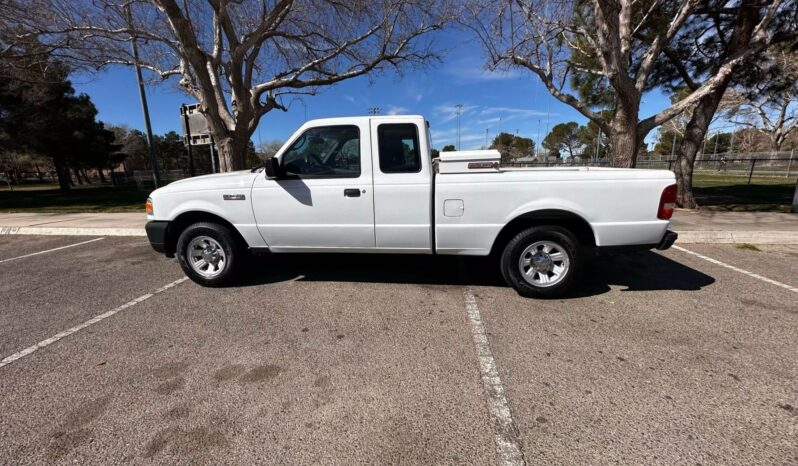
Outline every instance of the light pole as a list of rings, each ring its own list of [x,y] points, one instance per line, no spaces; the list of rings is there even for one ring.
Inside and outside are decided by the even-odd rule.
[[[139,58],[138,49],[135,38],[135,35],[131,34],[130,39],[132,52],[141,102],[142,110],[144,118],[150,163],[152,171],[154,186],[157,190],[161,183],[151,126],[148,107],[145,90],[143,82],[141,69],[139,65]],[[132,15],[130,9],[130,3],[126,7],[126,14],[130,29],[133,29],[132,24]]]
[[[461,140],[460,133],[461,129],[460,122],[460,118],[463,106],[463,104],[455,104],[457,119],[457,150],[460,151],[461,149]]]
[[[672,133],[672,143],[671,160],[673,160],[675,153],[676,135],[675,133]]]
[[[541,125],[542,121],[540,118],[538,121],[538,130],[537,134],[538,142],[537,152],[539,156],[541,149],[542,151],[542,142],[543,138],[541,136]]]

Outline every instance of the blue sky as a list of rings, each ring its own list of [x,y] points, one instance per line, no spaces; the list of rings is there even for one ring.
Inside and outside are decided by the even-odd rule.
[[[288,112],[272,111],[264,117],[252,138],[255,143],[273,140],[285,141],[304,120],[306,106],[308,119],[366,114],[369,107],[380,107],[382,113],[423,114],[430,122],[434,147],[439,149],[445,145],[456,143],[457,126],[454,105],[462,103],[461,130],[461,149],[473,149],[485,145],[486,128],[490,141],[500,130],[531,138],[538,144],[548,129],[561,122],[575,121],[585,125],[586,119],[575,110],[553,98],[530,72],[514,71],[508,74],[487,72],[483,67],[484,55],[473,41],[456,41],[449,39],[443,60],[420,69],[406,68],[400,75],[392,72],[357,78],[321,90],[318,95],[305,97],[300,101],[293,101]],[[133,68],[117,67],[91,77],[76,76],[72,78],[77,91],[88,94],[99,110],[99,119],[110,124],[123,124],[142,130],[144,126]],[[170,130],[180,131],[179,104],[193,101],[178,89],[175,79],[159,85],[147,87],[153,131],[160,134]],[[667,97],[655,93],[645,96],[640,116],[645,118],[668,103]],[[652,142],[656,136],[656,130],[647,136],[647,142]]]

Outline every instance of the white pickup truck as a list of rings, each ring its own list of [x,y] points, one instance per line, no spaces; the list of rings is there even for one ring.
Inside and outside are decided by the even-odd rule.
[[[574,285],[587,255],[607,250],[669,248],[677,236],[668,230],[677,191],[671,171],[582,167],[502,168],[497,150],[446,152],[433,160],[428,125],[422,116],[376,116],[321,119],[306,122],[263,167],[249,171],[210,175],[176,181],[153,192],[147,202],[147,234],[154,249],[171,257],[176,255],[183,270],[194,282],[211,287],[232,282],[248,252],[260,250],[276,253],[326,252],[497,256],[506,282],[524,296],[539,297],[560,295]]]

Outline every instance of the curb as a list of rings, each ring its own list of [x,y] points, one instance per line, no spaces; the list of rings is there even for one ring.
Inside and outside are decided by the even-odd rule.
[[[105,228],[65,227],[6,227],[0,226],[0,235],[47,235],[70,236],[124,236],[133,237],[146,236],[145,228]]]
[[[678,235],[677,244],[710,243],[739,244],[743,243],[762,244],[798,244],[798,232],[790,231],[748,231],[744,230],[738,231],[697,230],[687,231],[681,231],[675,230]]]

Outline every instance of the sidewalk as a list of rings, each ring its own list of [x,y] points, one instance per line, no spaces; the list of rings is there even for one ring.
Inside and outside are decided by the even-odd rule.
[[[677,209],[674,213],[670,228],[679,234],[678,243],[741,243],[764,244],[798,244],[798,214],[763,212],[736,212],[694,211]]]
[[[0,235],[8,234],[27,235],[70,235],[93,236],[146,236],[144,226],[147,220],[144,212],[138,213],[46,213],[0,213]]]
[[[766,244],[798,244],[798,215],[794,214],[759,212],[713,212],[676,210],[670,228],[679,234],[678,243],[684,244],[695,243],[743,243]],[[144,225],[147,221],[144,213],[45,214],[39,213],[16,213],[14,214],[0,214],[0,234],[37,235],[125,236],[145,236]]]

